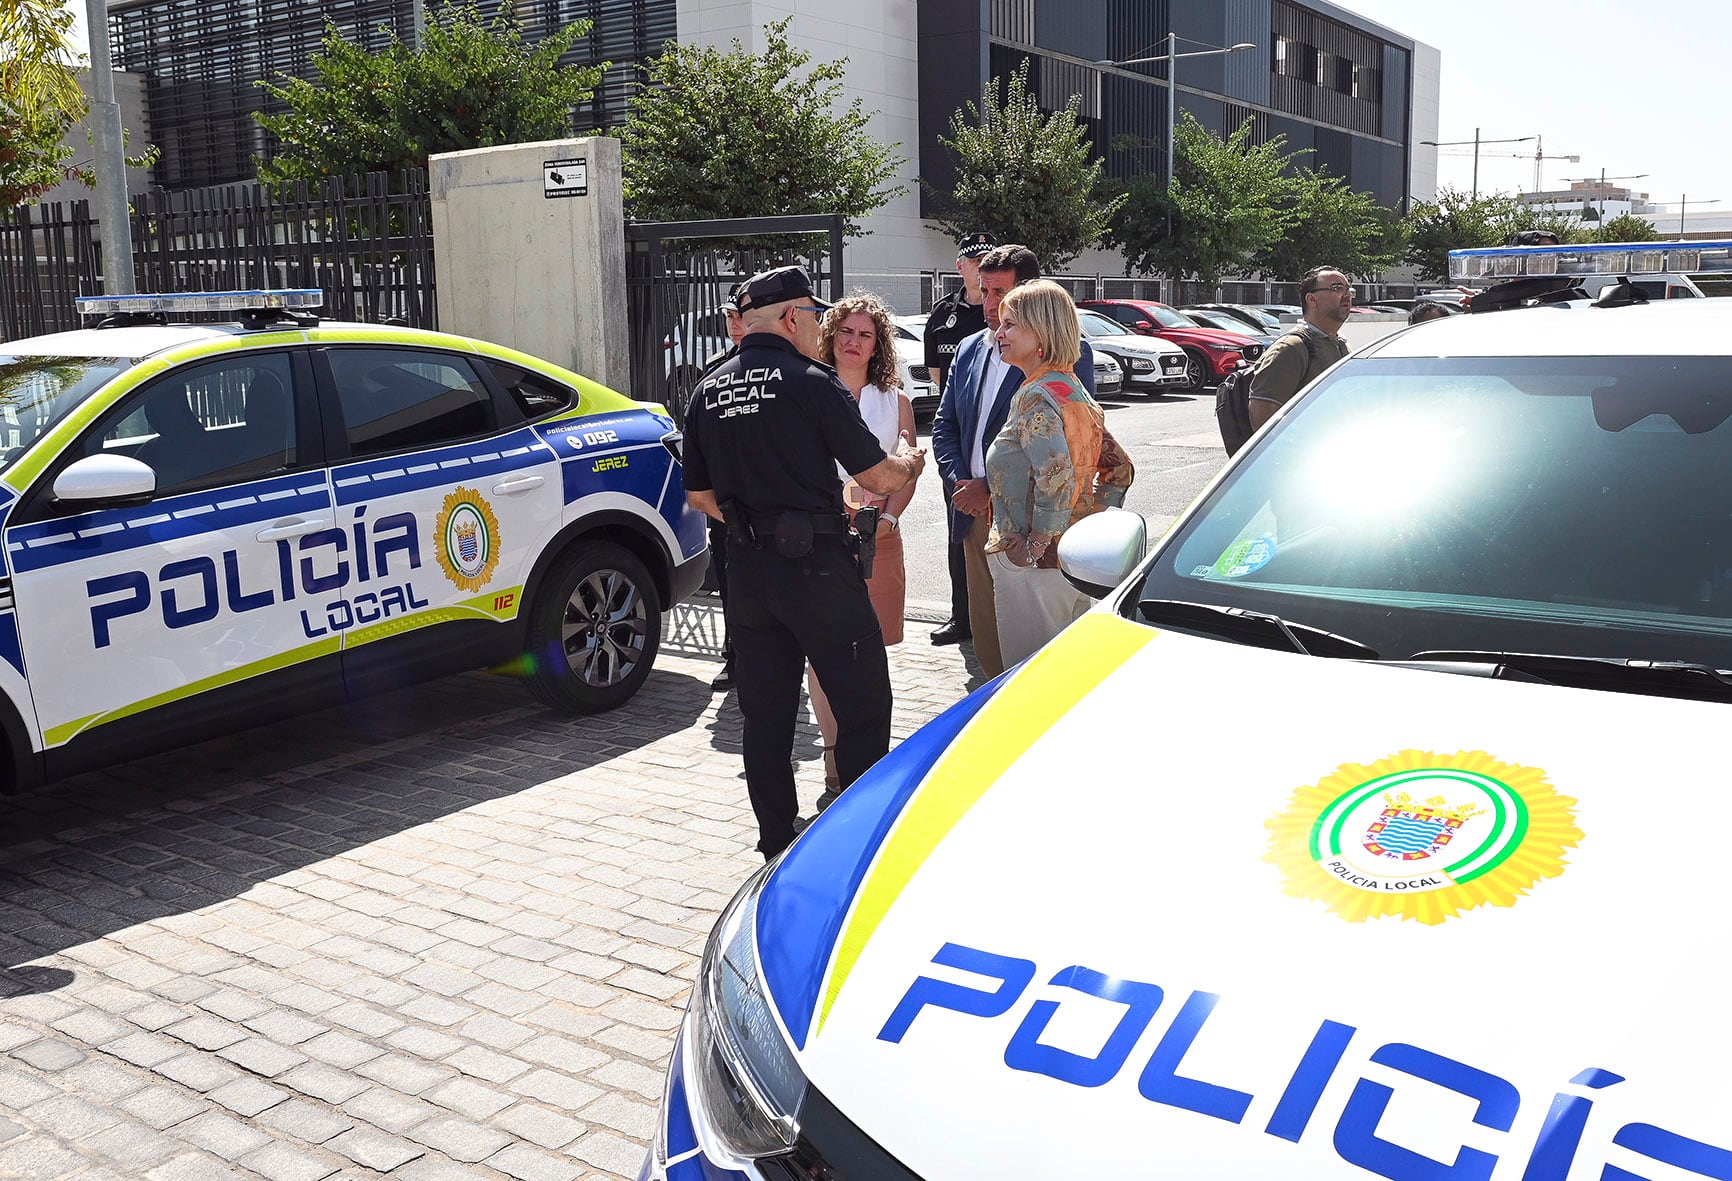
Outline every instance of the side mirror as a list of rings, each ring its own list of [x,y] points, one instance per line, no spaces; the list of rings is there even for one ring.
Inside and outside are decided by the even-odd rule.
[[[1067,580],[1081,592],[1093,598],[1103,598],[1128,577],[1143,559],[1146,539],[1146,523],[1140,514],[1119,508],[1109,508],[1085,518],[1066,529],[1059,539],[1059,566]]]
[[[146,500],[156,492],[156,474],[152,468],[138,459],[120,455],[91,455],[78,460],[66,467],[55,479],[52,490],[56,499],[63,502],[118,502]]]
[[[1133,327],[1137,332],[1148,333],[1153,331],[1154,326],[1152,322],[1146,319],[1140,319],[1135,322]]]

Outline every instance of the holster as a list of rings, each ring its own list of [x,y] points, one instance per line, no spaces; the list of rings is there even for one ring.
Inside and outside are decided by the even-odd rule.
[[[743,545],[755,544],[757,539],[747,513],[737,500],[730,500],[719,504],[724,520],[729,541]]]
[[[853,518],[853,533],[851,539],[851,546],[863,579],[869,580],[872,575],[875,560],[876,542],[876,530],[882,511],[877,505],[868,505],[858,509]]]
[[[811,514],[807,512],[791,511],[781,513],[777,518],[774,537],[778,553],[783,557],[794,559],[803,558],[813,551],[813,528]]]

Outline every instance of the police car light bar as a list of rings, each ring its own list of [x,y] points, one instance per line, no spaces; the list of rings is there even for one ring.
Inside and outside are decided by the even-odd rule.
[[[79,314],[93,315],[122,313],[174,313],[264,310],[273,309],[315,309],[323,306],[323,292],[317,288],[243,291],[121,295],[80,297],[75,300]]]
[[[1704,240],[1683,242],[1608,243],[1525,247],[1498,247],[1450,250],[1448,255],[1450,279],[1457,282],[1497,282],[1505,279],[1536,276],[1682,274],[1732,270],[1732,240]]]

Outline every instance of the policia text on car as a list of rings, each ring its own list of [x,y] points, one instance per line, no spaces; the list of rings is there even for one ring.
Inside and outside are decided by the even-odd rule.
[[[737,355],[708,373],[693,392],[686,426],[683,478],[690,505],[728,525],[726,621],[733,644],[748,790],[760,830],[759,850],[769,859],[793,842],[798,806],[791,757],[804,665],[808,660],[829,698],[839,724],[834,760],[843,789],[888,751],[892,702],[882,635],[863,579],[856,531],[846,514],[836,464],[872,493],[889,494],[920,473],[925,455],[904,437],[895,456],[886,455],[833,370],[815,361],[824,307],[817,306],[809,275],[800,267],[784,267],[754,275],[739,297],[747,332]]]

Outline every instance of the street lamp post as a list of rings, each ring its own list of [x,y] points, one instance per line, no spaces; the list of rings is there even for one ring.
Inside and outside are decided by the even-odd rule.
[[[1451,146],[1466,146],[1471,144],[1473,148],[1473,175],[1471,199],[1477,202],[1478,175],[1481,144],[1525,143],[1536,140],[1539,136],[1528,136],[1516,138],[1494,139],[1482,139],[1480,128],[1476,127],[1474,139],[1461,141],[1420,141],[1422,145],[1442,147]]]
[[[1162,55],[1121,60],[1099,59],[1094,65],[1120,67],[1162,61],[1166,62],[1167,114],[1165,147],[1166,163],[1166,183],[1170,189],[1174,181],[1176,124],[1176,61],[1187,58],[1224,55],[1256,48],[1256,43],[1242,42],[1229,47],[1216,47],[1182,53],[1176,52],[1177,35],[1170,31],[1164,39],[1166,48]]]
[[[106,294],[133,294],[136,290],[133,265],[122,118],[115,95],[109,46],[105,0],[86,0],[92,98],[89,118],[94,144],[94,163],[97,182],[95,204],[102,233],[103,289]]]
[[[1685,213],[1688,199],[1686,193],[1678,199],[1679,211],[1679,235],[1681,240],[1686,234]],[[1704,199],[1698,198],[1697,205],[1707,205],[1720,203],[1720,199]]]

